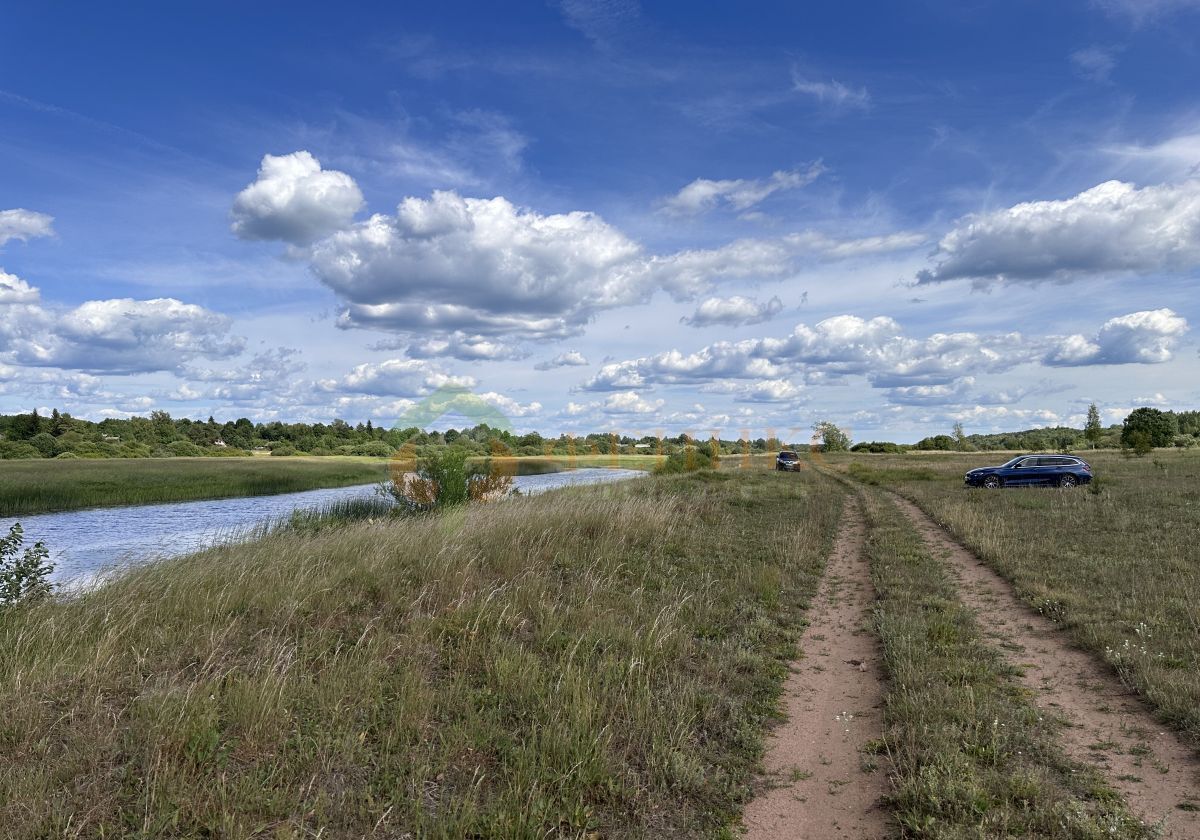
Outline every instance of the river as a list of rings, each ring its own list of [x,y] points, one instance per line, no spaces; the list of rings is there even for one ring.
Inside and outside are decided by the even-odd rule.
[[[40,539],[46,543],[56,567],[52,578],[59,584],[76,584],[93,578],[104,569],[127,563],[135,563],[193,552],[245,534],[258,526],[285,518],[294,510],[318,508],[339,500],[376,494],[376,483],[273,495],[116,507],[93,508],[4,519],[0,522],[4,534],[13,522],[21,521],[27,547]],[[638,470],[586,468],[555,473],[514,477],[513,483],[523,494],[534,494],[566,486],[610,482],[646,475]]]

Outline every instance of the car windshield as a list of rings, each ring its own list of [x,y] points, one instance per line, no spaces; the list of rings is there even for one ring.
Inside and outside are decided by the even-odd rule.
[[[1019,456],[1014,458],[1002,465],[1002,468],[1008,468],[1015,467],[1019,463],[1024,460],[1027,456]]]
[[[798,457],[795,453],[791,452],[781,452],[778,457],[783,460],[794,460]]]

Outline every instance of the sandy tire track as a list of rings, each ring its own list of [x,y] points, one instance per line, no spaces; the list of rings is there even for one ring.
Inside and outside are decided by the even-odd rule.
[[[1183,809],[1200,807],[1200,760],[1178,735],[1156,720],[1146,705],[1112,673],[1109,667],[1086,652],[1070,647],[1070,641],[1059,628],[1021,601],[1008,582],[961,545],[913,503],[891,493],[894,502],[920,532],[933,554],[946,562],[959,581],[963,602],[976,613],[981,628],[996,644],[1002,655],[1022,672],[1021,680],[1041,709],[1066,721],[1062,736],[1065,753],[1075,761],[1097,767],[1138,817],[1152,824],[1163,822],[1164,838],[1200,838],[1200,812]]]
[[[783,838],[790,840],[870,840],[888,835],[888,813],[880,801],[886,791],[885,772],[864,770],[862,747],[881,735],[883,692],[880,673],[881,653],[870,622],[874,594],[863,549],[867,531],[860,500],[852,493],[845,506],[835,545],[808,619],[810,623],[800,643],[801,654],[784,686],[783,700],[787,719],[769,738],[764,765],[776,785],[753,800],[745,809],[746,836],[752,840]]]

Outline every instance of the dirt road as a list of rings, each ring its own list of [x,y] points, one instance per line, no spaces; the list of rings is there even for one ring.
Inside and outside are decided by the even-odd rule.
[[[745,820],[749,840],[836,840],[868,840],[888,836],[888,815],[880,800],[886,790],[885,771],[873,769],[862,749],[867,742],[880,737],[883,694],[878,643],[870,625],[873,594],[869,569],[863,554],[866,526],[859,500],[852,495],[847,501],[836,543],[801,642],[802,658],[796,663],[783,691],[787,721],[771,734],[765,764],[775,786],[754,800],[746,809]]]

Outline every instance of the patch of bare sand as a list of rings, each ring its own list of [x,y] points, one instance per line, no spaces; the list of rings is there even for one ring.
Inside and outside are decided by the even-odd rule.
[[[1067,721],[1063,731],[1064,750],[1073,760],[1099,768],[1113,788],[1120,792],[1133,812],[1150,824],[1163,824],[1164,838],[1200,838],[1200,796],[1200,761],[1176,734],[1157,721],[1143,702],[1114,675],[1110,668],[1087,653],[1071,647],[1063,631],[1021,601],[1008,582],[961,545],[912,502],[893,495],[894,500],[921,533],[930,549],[947,563],[959,579],[963,602],[976,613],[981,628],[996,642],[1001,653],[1022,672],[1022,681],[1040,708]]]
[[[787,719],[770,737],[764,764],[774,786],[748,804],[745,814],[746,836],[752,840],[776,838],[791,840],[870,840],[888,835],[888,813],[881,803],[886,787],[885,773],[865,767],[864,745],[881,736],[883,694],[878,643],[870,624],[874,594],[868,565],[863,553],[866,525],[858,498],[847,500],[839,533],[800,645],[802,653],[785,685],[783,699]]]

